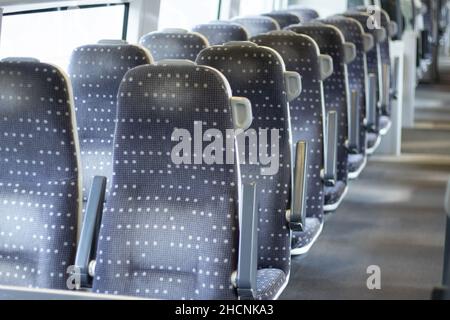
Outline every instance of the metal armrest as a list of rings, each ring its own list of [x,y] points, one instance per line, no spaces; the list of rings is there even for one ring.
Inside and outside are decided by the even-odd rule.
[[[338,120],[336,111],[328,111],[326,121],[325,146],[325,168],[323,172],[322,177],[324,181],[327,186],[334,186],[337,181],[337,164],[338,124]]]
[[[360,126],[360,120],[359,99],[359,95],[356,90],[352,90],[350,98],[350,103],[349,126],[348,128],[349,132],[349,140],[347,146],[350,152],[354,153],[358,153],[359,146]]]
[[[287,214],[287,220],[289,223],[291,230],[300,232],[304,231],[306,215],[306,192],[307,186],[306,182],[307,172],[307,141],[299,141],[296,146],[296,150],[294,174],[294,181],[292,191],[292,206],[291,210]]]
[[[79,277],[81,283],[80,284],[82,288],[89,288],[92,283],[92,278],[94,274],[95,264],[95,260],[94,262],[97,246],[97,242],[100,229],[103,206],[105,198],[106,185],[107,181],[106,177],[95,176],[93,180],[91,189],[88,200],[79,242],[76,255],[75,264],[75,271]]]
[[[376,125],[377,119],[377,82],[376,75],[372,74],[369,74],[368,79],[368,96],[367,100],[368,102],[367,123],[367,127],[369,131],[375,132],[376,131],[377,123]]]
[[[382,64],[382,86],[381,101],[381,105],[385,114],[387,114],[389,103],[390,105],[390,97],[391,99],[390,90],[390,76],[391,78],[390,70],[390,66],[386,64]]]
[[[399,86],[398,80],[400,69],[400,57],[395,57],[394,60],[394,67],[392,71],[393,72],[392,77],[392,99],[396,99],[398,98],[398,94]]]
[[[238,259],[238,270],[232,274],[232,282],[237,289],[238,296],[242,300],[252,300],[256,298],[257,290],[257,285],[256,281],[257,277],[257,270],[258,234],[258,215],[256,207],[256,184],[248,184],[242,186],[242,197],[240,220],[239,250]]]

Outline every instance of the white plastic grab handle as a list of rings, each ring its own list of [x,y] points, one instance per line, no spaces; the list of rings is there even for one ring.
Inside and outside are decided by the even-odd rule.
[[[247,98],[239,97],[231,97],[230,101],[232,109],[232,114],[234,126],[237,131],[239,129],[244,131],[248,129],[251,125],[253,121],[253,115],[251,102]]]

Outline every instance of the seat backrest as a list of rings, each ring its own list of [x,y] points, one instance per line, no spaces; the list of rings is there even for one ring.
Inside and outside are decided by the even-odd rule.
[[[380,15],[380,19],[381,25],[380,27],[386,30],[386,36],[383,41],[379,43],[380,46],[381,62],[390,66],[391,65],[390,48],[390,40],[392,40],[391,27],[391,20],[388,14],[385,10],[382,9],[379,11]],[[368,8],[364,6],[360,7],[358,7],[357,10],[363,13],[368,11]]]
[[[208,40],[201,34],[181,29],[166,29],[164,30],[150,33],[144,36],[140,40],[140,44],[149,50],[154,60],[157,61],[168,59],[178,59],[195,61],[196,57],[200,51],[209,46]]]
[[[374,47],[366,53],[367,61],[367,67],[368,73],[374,75],[376,79],[377,85],[377,101],[379,106],[381,107],[381,94],[382,90],[381,75],[381,66],[382,62],[381,57],[380,44],[384,40],[380,38],[379,31],[375,28],[369,28],[368,23],[369,19],[371,19],[370,15],[366,13],[354,11],[350,11],[343,14],[343,16],[357,20],[363,27],[365,32],[372,35],[374,40]],[[381,116],[381,109],[376,107],[377,119]],[[377,131],[379,130],[378,121],[375,125]]]
[[[308,8],[301,7],[295,6],[291,6],[285,11],[291,12],[297,15],[300,19],[302,23],[310,22],[311,21],[319,18],[319,14],[316,10]]]
[[[231,21],[239,24],[243,26],[247,31],[250,37],[276,30],[280,30],[280,26],[276,20],[270,17],[262,16],[245,16],[241,17],[238,17],[231,20]]]
[[[210,45],[220,45],[232,41],[248,41],[248,36],[247,32],[244,27],[236,23],[232,23],[227,21],[215,21],[210,23],[197,25],[193,28],[193,32],[199,33],[206,37]]]
[[[381,0],[380,2],[382,7],[388,14],[391,20],[396,22],[398,28],[397,32],[393,37],[394,40],[401,40],[404,31],[405,25],[404,17],[403,16],[401,10],[401,0]]]
[[[346,41],[354,44],[356,48],[356,59],[347,65],[349,85],[350,92],[355,91],[358,93],[359,109],[360,113],[360,135],[358,153],[365,154],[366,150],[366,136],[365,123],[367,107],[366,106],[366,83],[368,74],[367,73],[367,63],[366,52],[368,48],[366,46],[364,36],[366,35],[362,26],[357,20],[350,18],[336,16],[318,20],[322,23],[332,25],[338,28],[342,33]]]
[[[88,45],[77,48],[72,54],[68,71],[72,81],[75,103],[78,131],[80,142],[82,170],[83,176],[83,197],[86,202],[93,176],[105,176],[108,180],[109,187],[113,172],[112,167],[113,145],[116,121],[117,93],[122,80],[127,71],[140,65],[152,63],[152,59],[148,51],[143,48],[134,45],[122,44],[118,45],[99,44],[95,45]]]
[[[229,129],[234,130],[231,113],[231,90],[223,75],[211,68],[187,64],[163,64],[137,67],[127,73],[119,90],[117,131],[115,141],[113,186],[105,207],[98,247],[93,291],[100,293],[119,294],[161,299],[232,299],[237,297],[231,282],[231,275],[236,270],[239,220],[238,209],[240,181],[238,164],[210,164],[194,163],[195,157],[186,146],[185,153],[177,150],[189,159],[181,163],[173,156],[179,142],[190,144],[189,134],[194,140],[198,130],[205,126],[198,139],[219,133],[205,130],[213,128],[223,134]]]
[[[275,50],[265,47],[260,47],[253,43],[242,42],[208,48],[200,53],[197,60],[198,64],[211,66],[222,72],[228,80],[235,95],[247,98],[251,101],[254,120],[247,133],[249,137],[245,142],[245,150],[239,149],[241,159],[245,159],[245,164],[241,164],[241,172],[243,183],[255,183],[258,197],[257,202],[259,217],[258,241],[259,246],[258,257],[258,269],[273,268],[281,270],[288,276],[290,268],[290,232],[286,217],[290,199],[291,163],[289,116],[289,110],[284,80],[285,68],[283,60]],[[279,162],[277,167],[271,172],[262,173],[262,168],[270,167],[259,161],[250,161],[251,155],[245,152],[256,143],[251,137],[263,136],[267,132],[267,141],[260,140],[258,154],[274,154]],[[278,141],[279,155],[274,152],[273,147],[268,151],[268,145],[276,146]],[[279,139],[273,142],[278,133]],[[273,160],[272,165],[278,164]]]
[[[385,10],[382,9],[379,11],[380,15],[380,20],[381,24],[379,27],[383,28],[386,32],[386,36],[379,44],[380,63],[389,67],[389,71],[391,66],[391,62],[390,43],[392,39],[391,30],[391,21],[389,16]],[[384,106],[382,111],[383,115],[391,115],[391,105],[392,104],[388,103]],[[356,8],[361,12],[367,12],[368,8],[363,6]],[[394,82],[390,80],[390,84],[393,84]]]
[[[308,217],[315,217],[322,218],[324,202],[324,182],[321,176],[321,171],[324,167],[324,129],[325,107],[323,97],[323,86],[321,72],[320,51],[316,43],[311,37],[287,31],[279,31],[251,38],[251,40],[260,46],[267,46],[277,51],[282,57],[288,70],[297,71],[302,77],[302,94],[296,99],[290,102],[290,112],[293,146],[299,141],[308,141],[308,163],[306,209]]]
[[[318,44],[321,53],[329,55],[333,58],[333,67],[334,71],[332,75],[324,81],[325,102],[326,112],[334,110],[338,113],[338,144],[337,167],[337,177],[339,181],[346,182],[348,177],[348,151],[347,147],[348,133],[348,82],[347,67],[345,63],[345,50],[344,46],[345,40],[341,32],[335,27],[318,23],[299,25],[290,27],[287,29],[298,33],[310,36]]]
[[[291,25],[298,24],[301,22],[299,16],[296,16],[298,15],[292,13],[279,11],[280,12],[273,12],[262,15],[265,16],[270,17],[277,21],[281,29],[283,29]]]
[[[67,270],[74,262],[78,228],[81,217],[81,190],[79,174],[79,153],[72,96],[68,78],[55,66],[31,61],[29,62],[0,62],[0,191],[0,284],[36,288],[66,289]]]

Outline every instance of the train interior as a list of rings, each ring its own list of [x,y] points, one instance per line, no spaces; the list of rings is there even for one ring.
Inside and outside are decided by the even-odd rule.
[[[0,300],[130,300],[450,300],[450,1],[440,0],[63,0],[0,0]]]

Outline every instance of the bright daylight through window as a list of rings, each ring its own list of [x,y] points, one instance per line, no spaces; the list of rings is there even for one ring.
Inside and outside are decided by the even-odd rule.
[[[76,47],[90,43],[97,43],[99,39],[122,39],[126,6],[122,5],[103,6],[80,9],[76,7],[66,10],[35,12],[31,13],[7,15],[3,17],[2,35],[0,51],[0,57],[30,57],[37,58],[44,62],[50,62],[66,69],[72,52]]]

